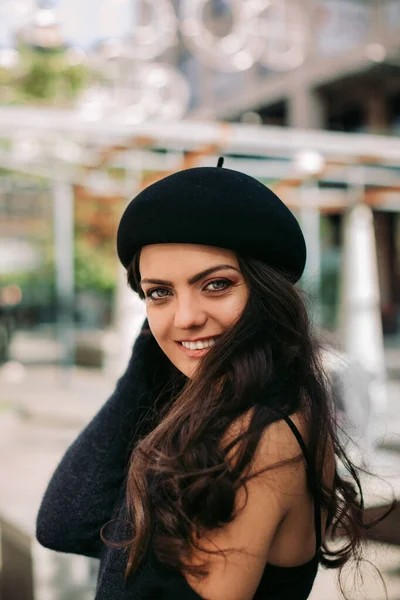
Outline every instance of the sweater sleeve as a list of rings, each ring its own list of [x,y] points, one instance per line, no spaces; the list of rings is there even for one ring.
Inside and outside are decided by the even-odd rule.
[[[104,545],[100,537],[100,530],[105,523],[116,516],[113,511],[123,489],[129,456],[141,412],[146,407],[147,389],[143,382],[143,368],[142,359],[138,350],[143,342],[143,334],[140,334],[134,345],[133,353],[126,371],[118,381],[115,391],[67,450],[51,478],[39,509],[36,525],[36,537],[40,544],[53,550],[99,558]]]

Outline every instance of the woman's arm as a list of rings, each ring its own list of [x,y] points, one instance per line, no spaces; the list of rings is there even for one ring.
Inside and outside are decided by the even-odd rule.
[[[66,452],[51,479],[43,498],[38,514],[36,528],[36,537],[43,546],[59,551],[80,554],[98,558],[104,545],[100,538],[100,529],[109,520],[115,516],[113,510],[123,490],[128,460],[139,421],[145,410],[149,406],[150,396],[144,373],[143,350],[150,341],[148,335],[141,333],[135,343],[127,370],[118,382],[115,391]]]

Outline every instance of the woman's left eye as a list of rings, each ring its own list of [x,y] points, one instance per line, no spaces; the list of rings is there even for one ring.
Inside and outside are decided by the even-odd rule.
[[[219,279],[221,280],[216,280],[211,282],[207,285],[205,289],[209,288],[208,291],[213,292],[217,292],[225,290],[225,289],[231,285],[230,281],[223,279]],[[211,289],[210,286],[214,286]]]

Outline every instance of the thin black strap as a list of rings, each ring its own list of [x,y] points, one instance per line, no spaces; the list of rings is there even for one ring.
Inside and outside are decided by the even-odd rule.
[[[275,409],[282,415],[282,417],[286,422],[295,436],[301,448],[307,465],[307,472],[310,486],[313,494],[314,504],[314,517],[316,536],[316,551],[318,551],[322,543],[321,514],[320,503],[320,486],[316,476],[316,473],[314,467],[311,463],[306,445],[299,431],[293,422],[284,412],[279,409]]]

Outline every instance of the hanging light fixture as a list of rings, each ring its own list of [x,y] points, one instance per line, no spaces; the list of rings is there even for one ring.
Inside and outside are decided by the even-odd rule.
[[[160,55],[169,48],[175,45],[177,41],[177,34],[178,22],[172,5],[169,0],[141,0],[136,12],[136,22],[131,35],[129,37],[129,44],[138,60],[152,60]],[[142,18],[145,11],[147,15],[147,19]]]
[[[156,62],[142,63],[134,62],[123,80],[119,79],[117,85],[97,84],[85,90],[78,100],[77,105],[82,117],[86,120],[94,121],[101,118],[105,118],[129,124],[136,124],[154,118],[161,120],[181,118],[186,112],[190,97],[190,90],[187,81],[179,71],[170,65]]]
[[[202,63],[211,68],[226,72],[235,72],[247,70],[259,59],[263,49],[263,44],[261,38],[257,33],[257,7],[251,2],[244,2],[240,0],[231,0],[230,4],[232,24],[229,33],[223,36],[214,35],[205,22],[206,7],[211,0],[185,0],[181,12],[182,16],[181,31],[187,46],[199,59]]]
[[[232,73],[245,71],[258,62],[278,72],[293,69],[304,63],[309,47],[309,22],[300,0],[226,0],[226,22],[222,23],[226,33],[218,36],[211,28],[206,16],[213,0],[181,0],[178,20],[171,0],[105,0],[99,8],[103,34],[114,32],[116,36],[104,39],[93,49],[69,46],[68,41],[73,44],[73,19],[68,11],[72,5],[78,11],[79,1],[56,6],[56,0],[0,0],[0,17],[7,14],[7,21],[17,32],[17,37],[36,50],[62,51],[67,68],[82,65],[90,72],[89,83],[75,103],[83,119],[94,121],[103,118],[122,120],[127,123],[137,123],[156,118],[161,120],[183,118],[189,104],[190,92],[187,80],[175,66],[154,61],[177,42],[178,28],[187,47],[199,61],[211,69]],[[2,82],[13,78],[19,56],[10,36],[10,45],[0,49],[0,77]],[[131,23],[125,21],[130,11],[134,16]]]
[[[253,4],[254,9],[257,13],[257,20],[258,34],[264,41],[264,49],[259,59],[260,63],[271,70],[284,71],[295,69],[303,64],[308,54],[311,38],[311,29],[307,14],[302,5],[296,0],[250,0]]]
[[[190,97],[190,93],[189,86],[186,79],[179,71],[170,65],[156,62],[142,64],[133,72],[136,82],[131,81],[131,89],[136,90],[142,85],[142,95],[139,102],[128,105],[121,113],[121,119],[129,123],[138,122],[138,115],[140,110],[144,121],[151,118],[159,120],[172,120],[181,118],[186,113]]]
[[[324,156],[320,153],[314,150],[306,149],[298,152],[294,157],[294,166],[295,172],[299,173],[302,176],[311,176],[316,175],[322,172],[325,167],[326,162]]]
[[[95,50],[90,53],[88,59],[88,63],[90,67],[94,72],[96,76],[109,81],[124,81],[124,78],[129,75],[133,66],[137,61],[134,53],[129,44],[119,38],[109,38],[96,46]]]

